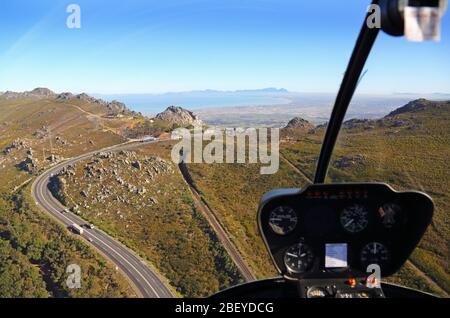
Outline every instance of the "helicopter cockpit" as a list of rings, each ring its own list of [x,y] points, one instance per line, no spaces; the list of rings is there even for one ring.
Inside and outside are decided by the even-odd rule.
[[[312,298],[363,298],[408,297],[429,296],[427,294],[390,284],[381,283],[381,278],[392,275],[401,268],[420,240],[432,218],[433,212],[433,202],[429,196],[417,191],[397,192],[385,183],[346,183],[344,184],[313,184],[302,190],[296,189],[279,189],[266,193],[261,201],[258,213],[258,223],[261,234],[281,278],[238,286],[218,294],[217,296],[253,296],[257,297],[270,296]]]
[[[434,208],[433,201],[427,194],[416,191],[398,192],[385,183],[324,183],[333,150],[346,112],[360,78],[365,63],[379,32],[379,28],[372,28],[364,23],[358,38],[345,74],[328,124],[316,170],[314,182],[302,189],[275,189],[265,194],[260,201],[257,218],[260,233],[280,277],[240,285],[220,292],[212,297],[289,297],[312,298],[357,298],[434,297],[429,294],[393,284],[382,282],[382,278],[395,274],[404,264],[419,242],[431,222]],[[381,28],[385,33],[395,36],[404,35],[404,1],[379,0],[372,3],[381,6]],[[416,1],[414,5],[421,6],[431,5],[426,1]],[[442,6],[444,2],[436,1],[435,5]]]

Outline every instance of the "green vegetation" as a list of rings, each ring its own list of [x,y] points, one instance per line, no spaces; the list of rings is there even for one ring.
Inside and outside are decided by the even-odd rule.
[[[127,282],[99,255],[37,208],[29,195],[31,182],[38,174],[59,160],[122,142],[128,137],[165,133],[177,127],[157,120],[152,123],[143,117],[123,118],[105,117],[106,111],[102,105],[85,100],[25,99],[0,99],[0,180],[0,297],[122,297],[134,295]],[[242,281],[237,270],[203,216],[198,210],[178,169],[169,159],[172,142],[145,145],[133,151],[104,157],[100,154],[93,159],[74,165],[72,177],[61,175],[54,181],[61,200],[88,220],[112,235],[137,252],[161,273],[180,294],[186,296],[204,296]],[[408,286],[443,295],[450,293],[450,276],[448,262],[449,228],[447,213],[449,206],[450,109],[447,103],[435,104],[420,100],[418,108],[404,110],[380,120],[349,122],[341,133],[328,175],[328,181],[386,181],[397,189],[417,189],[430,193],[436,204],[435,217],[423,240],[401,271],[389,279]],[[274,188],[305,186],[312,179],[324,132],[320,127],[308,132],[291,130],[282,134],[280,169],[275,175],[260,175],[260,164],[187,164],[188,169],[196,188],[228,233],[231,239],[259,279],[276,274],[256,227],[256,209],[263,193]],[[67,275],[64,270],[70,264],[79,264],[82,269],[82,289],[67,289],[65,282]],[[64,187],[68,179],[72,187]]]
[[[6,297],[121,297],[133,295],[132,291],[114,269],[103,260],[85,244],[69,235],[66,230],[32,207],[28,193],[31,191],[26,187],[12,197],[3,196],[0,200],[0,245],[2,262],[0,264],[0,295]],[[81,289],[70,289],[65,285],[68,275],[64,272],[69,264],[78,264],[81,269]]]
[[[207,222],[196,206],[177,166],[170,161],[170,144],[161,143],[147,145],[131,151],[122,151],[118,153],[102,153],[87,161],[81,162],[70,168],[70,172],[59,176],[55,187],[59,199],[66,205],[72,208],[78,205],[77,213],[121,241],[146,259],[163,274],[181,295],[190,297],[207,296],[219,290],[242,282],[239,273]]]
[[[406,286],[426,292],[430,293],[444,297],[447,297],[447,294],[441,290],[442,289],[438,286],[423,274],[419,272],[415,269],[411,263],[407,262],[396,274],[386,280],[391,283],[398,284],[402,286]]]
[[[47,297],[48,293],[45,287],[45,284],[40,275],[38,269],[31,264],[26,256],[12,248],[8,241],[0,239],[0,298],[33,297]]]
[[[117,134],[114,125],[118,127],[126,123],[101,118],[101,107],[80,101],[65,102],[52,99],[21,99],[5,100],[0,98],[0,173],[0,251],[0,297],[131,297],[136,296],[128,282],[108,263],[99,255],[36,207],[30,196],[30,184],[38,174],[53,163],[49,156],[53,154],[55,159],[72,156],[118,143],[125,140],[122,136]],[[65,271],[69,264],[78,264],[81,268],[81,289],[70,289],[65,285],[68,275]],[[29,156],[33,169],[25,171],[18,165]]]
[[[406,110],[380,120],[372,121],[349,122],[341,133],[336,148],[328,176],[328,182],[377,181],[390,183],[395,189],[415,189],[425,191],[433,197],[436,207],[434,219],[418,249],[412,254],[411,261],[416,267],[406,267],[392,279],[399,281],[408,286],[414,287],[444,295],[450,292],[450,276],[448,262],[449,226],[448,224],[450,167],[448,159],[450,155],[450,108],[448,102],[438,103],[418,101],[419,105],[426,104],[418,109]],[[259,277],[268,276],[273,273],[272,265],[268,258],[256,228],[255,218],[258,201],[265,191],[279,187],[302,187],[313,177],[317,158],[319,153],[325,128],[317,128],[312,131],[284,134],[280,148],[282,157],[286,159],[280,162],[280,170],[275,175],[267,176],[260,175],[258,165],[223,164],[219,165],[193,164],[187,165],[197,188],[231,235],[237,247],[246,258]],[[421,278],[419,270],[426,274],[438,287],[426,280]]]
[[[152,136],[161,137],[168,134],[172,131],[177,128],[186,127],[175,123],[172,123],[158,119],[149,120],[147,119],[143,119],[136,124],[131,127],[126,129],[124,132],[125,135],[130,138],[137,138],[141,136],[152,135]],[[189,125],[186,128],[190,129],[193,126]]]
[[[280,162],[280,169],[275,175],[260,175],[260,165],[256,164],[186,164],[194,181],[195,186],[208,205],[217,216],[232,240],[258,278],[272,276],[276,273],[258,230],[256,220],[256,212],[259,200],[264,193],[274,188],[293,186],[299,187],[306,182],[299,174],[293,173],[285,162]]]

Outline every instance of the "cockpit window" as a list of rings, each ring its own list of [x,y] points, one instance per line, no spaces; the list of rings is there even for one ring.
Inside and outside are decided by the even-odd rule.
[[[338,1],[252,0],[90,1],[2,0],[0,11],[0,121],[0,297],[205,297],[238,284],[281,275],[280,268],[287,263],[289,278],[299,279],[308,268],[320,273],[329,269],[334,275],[370,264],[372,258],[402,260],[391,256],[386,242],[357,242],[356,235],[380,229],[395,239],[399,228],[408,233],[408,203],[387,186],[368,188],[376,194],[380,187],[395,199],[386,202],[379,200],[369,208],[357,200],[366,196],[365,188],[313,187],[317,163],[336,97],[370,1]],[[433,221],[416,251],[391,281],[447,297],[450,287],[448,259],[449,231],[446,213],[449,209],[450,67],[450,19],[448,14],[443,17],[439,42],[413,43],[381,33],[362,73],[328,168],[327,183],[387,182],[396,190],[419,190],[431,195],[436,207]],[[265,211],[261,206],[271,198],[296,196],[299,189],[304,190],[292,204],[284,202]],[[339,205],[339,214],[325,204],[311,204],[315,199],[334,200],[345,196],[354,196]],[[417,195],[431,216],[429,196]],[[265,217],[267,233],[260,228],[259,212]],[[290,242],[290,235],[300,234],[307,238]],[[287,238],[291,246],[280,248],[281,237]],[[324,295],[321,289],[311,289],[310,295]],[[320,241],[333,230],[332,241]],[[309,210],[299,212],[295,204],[306,206]],[[310,244],[309,238],[316,238],[321,244]],[[266,234],[275,241],[265,242]]]
[[[431,194],[436,208],[432,226],[428,230],[420,244],[404,267],[392,280],[431,292],[442,294],[448,288],[449,278],[448,273],[443,269],[447,267],[447,247],[449,242],[448,229],[445,221],[450,201],[447,185],[450,176],[448,163],[449,149],[450,106],[447,95],[437,92],[446,90],[445,71],[437,65],[450,65],[440,51],[433,55],[435,59],[426,59],[419,62],[406,58],[403,52],[412,51],[416,53],[430,54],[431,47],[426,45],[422,46],[415,43],[394,43],[392,39],[383,35],[377,42],[366,66],[366,72],[359,85],[354,101],[351,105],[341,131],[328,174],[328,182],[350,182],[375,181],[388,183],[398,190],[416,189]],[[381,208],[380,213],[390,215],[398,209],[395,205]],[[392,64],[399,65],[396,70],[377,66]],[[387,224],[396,223],[395,216],[386,218]],[[370,93],[383,88],[384,94],[371,95]],[[409,76],[409,81],[402,80],[403,76]],[[445,45],[446,38],[438,46]],[[427,74],[422,76],[416,76],[412,74]]]

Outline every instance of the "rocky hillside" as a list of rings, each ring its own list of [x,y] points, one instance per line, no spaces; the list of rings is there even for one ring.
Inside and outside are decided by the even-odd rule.
[[[30,187],[34,177],[50,166],[63,159],[126,141],[117,132],[122,125],[132,123],[133,119],[103,118],[104,108],[92,103],[84,102],[77,99],[69,101],[57,100],[57,95],[46,89],[37,89],[30,92],[18,93],[7,92],[0,97],[0,268],[0,298],[5,297],[121,297],[134,295],[127,281],[104,259],[86,244],[72,236],[59,224],[48,217],[35,203],[30,194]],[[81,289],[69,289],[66,285],[66,266],[73,263],[79,264],[84,271]]]
[[[289,121],[287,125],[286,124],[285,129],[292,129],[301,130],[306,132],[312,130],[310,129],[314,129],[315,126],[308,121],[300,117],[294,117],[293,119]]]
[[[134,116],[139,115],[139,113],[133,111],[128,108],[124,103],[114,100],[110,102],[104,101],[105,100],[95,98],[86,94],[87,93],[83,93],[76,95],[71,94],[73,93],[62,93],[56,96],[56,100],[67,100],[76,99],[78,100],[96,104],[103,106],[106,110],[106,116],[111,117]]]
[[[18,99],[22,99],[31,98],[35,99],[44,98],[49,98],[54,97],[57,95],[55,93],[47,88],[36,88],[31,91],[20,92],[16,92],[8,91],[0,95],[0,98],[9,99],[7,100]]]
[[[363,119],[352,119],[345,122],[335,149],[328,176],[330,182],[369,181],[387,182],[397,189],[414,189],[424,191],[432,196],[436,207],[432,225],[428,230],[419,247],[413,254],[410,260],[415,267],[406,265],[393,279],[409,286],[446,295],[450,292],[450,274],[448,270],[448,245],[450,241],[447,217],[450,204],[450,196],[448,190],[450,178],[448,160],[450,156],[450,101],[434,101],[418,98],[398,108],[382,118],[373,120]],[[295,143],[286,144],[281,153],[312,179],[323,136],[324,129],[318,129],[317,133],[305,134],[297,139]],[[432,281],[431,285],[421,279],[425,275]]]
[[[156,156],[151,156],[139,158],[135,152],[125,151],[119,153],[111,152],[101,152],[95,155],[94,159],[83,166],[83,175],[77,179],[73,177],[76,173],[73,165],[64,168],[60,173],[53,181],[58,183],[54,188],[63,191],[67,188],[67,184],[77,189],[82,199],[72,202],[64,199],[64,204],[71,207],[77,211],[80,205],[83,209],[96,204],[100,204],[108,210],[99,213],[110,214],[113,208],[125,211],[127,206],[134,205],[137,211],[145,211],[159,201],[154,197],[149,197],[145,198],[144,194],[148,192],[149,188],[153,189],[152,193],[156,194],[162,188],[156,183],[152,183],[153,179],[157,178],[161,175],[164,177],[169,174],[173,174],[174,170],[172,164],[161,158]],[[139,180],[142,182],[133,184],[126,180],[129,175],[140,176],[134,180]],[[128,216],[117,211],[117,216],[125,222]],[[63,195],[55,190],[55,194],[62,199]],[[83,181],[88,181],[84,184],[83,185]],[[104,182],[107,180],[112,182]]]
[[[412,101],[405,105],[395,110],[388,114],[385,118],[393,117],[394,116],[405,113],[414,113],[426,110],[435,109],[443,109],[447,108],[447,110],[450,106],[450,101],[432,101],[425,99],[418,99],[413,101]]]
[[[127,117],[140,115],[140,114],[131,110],[124,104],[118,101],[114,101],[108,102],[104,100],[95,98],[85,93],[77,94],[77,95],[67,92],[57,94],[47,88],[36,88],[31,91],[17,92],[8,91],[0,95],[0,99],[10,100],[29,99],[35,100],[42,99],[53,99],[56,101],[63,101],[67,102],[74,101],[79,101],[98,105],[103,108],[103,115],[109,117]]]
[[[206,221],[191,199],[190,193],[177,167],[170,159],[170,148],[167,143],[145,145],[132,151],[108,152],[99,152],[90,160],[77,163],[66,168],[52,180],[52,190],[63,203],[85,219],[114,236],[154,264],[181,294],[187,296],[206,296],[241,281],[237,270]]]
[[[343,130],[367,130],[393,128],[384,132],[389,135],[397,134],[402,129],[407,129],[411,130],[418,129],[421,122],[429,116],[435,116],[441,112],[447,113],[450,108],[450,101],[433,101],[425,99],[418,99],[410,102],[405,105],[394,110],[382,118],[376,119],[366,119],[354,118],[344,121],[342,127]],[[299,139],[305,133],[323,132],[326,128],[327,124],[315,126],[306,120],[300,117],[295,117],[283,128],[282,135],[285,140],[295,140],[297,136]]]
[[[169,106],[165,111],[160,113],[156,115],[155,119],[157,119],[168,123],[177,125],[181,126],[198,125],[203,124],[199,117],[192,112],[181,107],[173,106]]]
[[[300,117],[295,117],[290,120],[286,126],[281,130],[280,138],[282,142],[296,141],[298,138],[303,138],[306,133],[312,133],[316,128],[313,124],[306,120]]]
[[[450,102],[417,100],[401,107],[387,116],[376,120],[354,119],[346,121],[338,139],[329,170],[327,182],[387,182],[398,190],[419,190],[424,191],[432,196],[436,206],[433,222],[419,246],[403,269],[390,279],[400,284],[447,296],[450,291],[450,275],[448,264],[449,229],[448,214],[450,207],[450,171],[448,161],[450,154]],[[250,164],[215,165],[199,164],[187,164],[189,172],[204,199],[222,222],[229,233],[233,233],[236,246],[260,277],[269,277],[274,275],[257,227],[255,217],[259,200],[263,193],[274,188],[285,188],[289,187],[302,188],[313,179],[318,157],[323,140],[325,126],[317,127],[313,130],[303,129],[306,125],[303,120],[296,120],[300,129],[283,129],[280,134],[286,134],[280,147],[280,168],[276,174],[268,176],[260,175],[258,167]]]
[[[432,101],[424,99],[418,99],[394,110],[382,118],[373,120],[365,119],[351,119],[344,122],[343,127],[344,130],[367,130],[391,128],[393,129],[385,131],[385,134],[395,134],[401,131],[402,129],[415,130],[420,128],[424,120],[429,121],[430,117],[435,117],[441,115],[447,116],[450,109],[450,101]]]

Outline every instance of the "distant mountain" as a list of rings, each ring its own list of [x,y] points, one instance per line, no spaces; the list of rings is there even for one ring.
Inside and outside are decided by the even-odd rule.
[[[0,97],[10,100],[11,99],[18,99],[35,98],[33,99],[42,98],[50,98],[55,96],[56,94],[52,91],[47,88],[36,88],[31,91],[19,92],[8,91],[0,95]]]
[[[202,122],[199,117],[192,112],[181,107],[173,106],[169,106],[166,110],[156,115],[155,118],[169,123],[178,125],[185,126],[197,124],[201,124]]]
[[[8,91],[2,94],[0,94],[0,98],[9,100],[18,99],[55,99],[58,101],[78,100],[83,101],[89,103],[97,104],[105,107],[105,115],[110,117],[125,116],[134,116],[139,114],[129,109],[125,104],[115,100],[108,102],[104,100],[95,98],[85,93],[77,94],[77,95],[67,92],[57,94],[49,89],[40,87],[41,88],[36,88],[31,91],[20,92],[16,92]]]
[[[288,93],[289,91],[283,88],[278,88],[268,87],[270,88],[254,89],[232,90],[214,90],[212,89],[198,90],[179,92],[169,92],[165,94],[189,94],[193,93],[210,94],[224,94],[222,93],[229,94],[233,94],[238,93],[236,94],[247,93]]]
[[[270,87],[272,88],[255,89],[251,90],[237,90],[233,92],[240,93],[288,93],[289,91],[283,88],[274,88]]]

